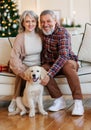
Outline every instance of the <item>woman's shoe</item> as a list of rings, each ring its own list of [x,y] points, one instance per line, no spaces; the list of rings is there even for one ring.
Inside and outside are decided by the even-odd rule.
[[[14,112],[16,109],[16,100],[15,99],[11,99],[13,100],[11,101],[9,106],[8,107],[8,111],[10,112]]]

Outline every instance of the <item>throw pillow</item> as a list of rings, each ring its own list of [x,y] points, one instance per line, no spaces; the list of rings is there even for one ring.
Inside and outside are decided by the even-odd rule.
[[[79,49],[78,54],[78,58],[80,61],[91,62],[91,24],[87,23],[86,22],[85,29],[83,37],[82,42]]]

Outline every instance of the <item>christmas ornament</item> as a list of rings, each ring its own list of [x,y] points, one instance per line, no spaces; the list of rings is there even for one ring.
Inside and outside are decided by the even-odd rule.
[[[17,24],[13,24],[13,28],[17,28]]]

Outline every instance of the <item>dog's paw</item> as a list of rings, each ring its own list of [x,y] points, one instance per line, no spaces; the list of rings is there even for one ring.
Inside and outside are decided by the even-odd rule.
[[[23,116],[28,112],[24,111],[21,111],[20,114],[22,116]]]
[[[29,115],[29,117],[34,117],[35,116],[35,112],[30,112]]]
[[[42,111],[41,114],[44,115],[48,115],[48,112],[44,111]]]

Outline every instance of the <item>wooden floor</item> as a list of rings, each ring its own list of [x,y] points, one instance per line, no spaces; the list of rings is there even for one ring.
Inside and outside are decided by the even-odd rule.
[[[12,116],[8,116],[7,105],[8,107],[9,102],[0,102],[0,130],[91,130],[91,98],[84,99],[83,102],[85,108],[85,112],[84,116],[72,116],[71,114],[73,106],[73,100],[71,99],[69,99],[65,98],[67,106],[65,110],[63,110],[56,112],[48,112],[48,116],[44,116],[40,114],[36,114],[36,116],[32,118],[28,117],[28,115],[26,115],[22,117],[20,115]],[[51,105],[53,101],[50,101],[50,99],[46,99],[48,98],[44,99],[44,106],[46,110],[50,105]]]

